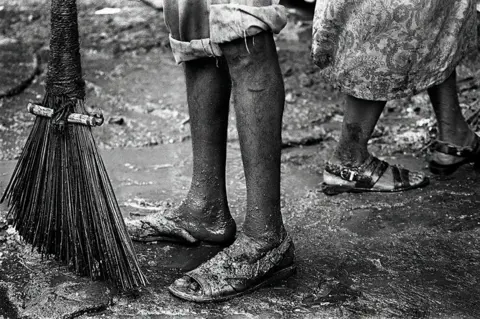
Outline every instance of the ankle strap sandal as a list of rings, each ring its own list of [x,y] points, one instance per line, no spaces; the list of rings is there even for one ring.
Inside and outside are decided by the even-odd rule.
[[[432,145],[430,149],[434,152],[438,152],[464,159],[452,164],[443,164],[436,161],[432,160],[429,164],[430,171],[434,174],[446,176],[452,174],[462,166],[470,163],[474,163],[476,168],[480,167],[480,137],[476,136],[475,140],[471,146],[461,147],[463,146],[458,146],[445,142],[436,140]]]

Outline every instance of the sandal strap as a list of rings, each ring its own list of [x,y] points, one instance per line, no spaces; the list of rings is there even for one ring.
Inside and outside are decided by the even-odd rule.
[[[439,140],[435,141],[432,145],[432,150],[449,155],[460,157],[470,157],[480,152],[480,139],[477,135],[472,146],[468,146],[464,147],[458,146]]]
[[[365,168],[364,173],[364,174],[368,174],[370,182],[366,185],[360,184],[359,187],[365,187],[372,188],[378,181],[383,175],[390,165],[386,162],[379,159],[377,157],[371,156],[368,163]]]
[[[408,169],[402,168],[400,169],[402,181],[402,187],[408,187],[412,186],[410,182],[410,171]]]
[[[399,166],[391,165],[392,172],[394,184],[394,189],[405,188],[403,187],[408,187],[411,185],[409,175],[409,170],[402,168],[397,167]]]
[[[325,170],[329,173],[337,176],[347,181],[352,182],[356,182],[355,187],[361,188],[365,188],[369,189],[373,187],[378,181],[388,168],[390,165],[386,162],[379,159],[371,155],[370,158],[366,160],[366,162],[359,167],[355,168],[351,168],[328,162],[326,163]]]

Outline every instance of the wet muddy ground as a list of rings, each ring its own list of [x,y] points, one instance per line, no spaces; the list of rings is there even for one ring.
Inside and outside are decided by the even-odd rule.
[[[282,208],[285,221],[296,242],[298,273],[292,278],[273,287],[222,304],[198,305],[182,302],[170,296],[164,288],[184,271],[191,269],[216,252],[218,248],[206,246],[188,248],[167,244],[135,245],[140,261],[151,283],[136,295],[119,294],[103,283],[92,283],[84,278],[77,278],[53,261],[44,261],[23,244],[15,233],[4,221],[6,206],[0,206],[0,317],[56,318],[402,318],[480,318],[479,298],[480,258],[479,175],[469,166],[446,180],[434,179],[426,189],[399,194],[361,194],[327,197],[320,192],[321,175],[324,163],[334,147],[342,118],[342,98],[319,75],[309,56],[311,25],[309,8],[291,8],[289,12],[289,26],[276,38],[286,86],[286,106],[284,122],[282,165]],[[125,217],[132,218],[175,206],[186,193],[190,181],[191,161],[188,118],[182,69],[173,63],[161,12],[140,1],[79,1],[79,17],[84,74],[87,82],[87,103],[102,108],[108,122],[94,132],[104,158]],[[0,5],[0,52],[6,52],[6,44],[26,47],[24,70],[27,79],[34,66],[29,57],[37,57],[39,70],[22,93],[0,98],[0,193],[4,189],[33,122],[33,117],[25,112],[26,102],[41,100],[44,93],[45,70],[48,59],[48,3],[40,0],[14,0]],[[422,95],[389,103],[374,134],[370,147],[376,155],[409,168],[424,170],[428,159],[427,147],[434,122],[427,95]],[[233,111],[229,131],[228,186],[230,207],[238,225],[244,217],[245,188]],[[459,68],[460,100],[467,116],[478,107],[478,78],[475,65],[467,64]],[[12,86],[7,67],[3,67],[0,88]],[[107,7],[121,9],[110,15],[95,14]]]

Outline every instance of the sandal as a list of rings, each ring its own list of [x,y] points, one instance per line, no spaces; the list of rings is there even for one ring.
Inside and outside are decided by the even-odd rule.
[[[185,274],[185,276],[175,281],[168,289],[175,296],[184,300],[195,302],[215,302],[224,301],[253,291],[269,284],[275,283],[290,276],[295,273],[296,269],[294,265],[294,246],[291,238],[288,234],[279,246],[265,253],[261,253],[259,257],[252,260],[248,256],[259,255],[259,250],[246,235],[240,235],[233,245],[220,252],[211,259],[195,269]],[[193,284],[197,289],[192,288]]]
[[[178,222],[174,218],[170,218],[163,212],[159,212],[140,219],[125,219],[125,223],[129,234],[133,241],[141,242],[145,243],[150,242],[169,242],[187,245],[197,245],[201,243],[222,246],[229,246],[234,240],[236,236],[232,236],[231,240],[224,240],[223,234],[216,232],[212,235],[217,237],[216,240],[208,241],[199,239],[194,236],[181,225],[185,223]],[[195,221],[191,221],[192,225],[196,223]],[[203,231],[208,232],[209,228]],[[231,223],[234,223],[233,218]]]
[[[480,167],[480,138],[477,134],[472,146],[462,147],[450,144],[446,142],[436,140],[432,145],[432,151],[441,153],[457,157],[464,158],[460,161],[452,164],[442,164],[435,161],[430,161],[429,166],[430,171],[434,174],[446,176],[452,174],[462,166],[466,164],[473,163],[475,164],[475,167]]]
[[[409,190],[422,187],[429,184],[429,180],[423,173],[413,173],[406,169],[392,165],[371,155],[362,165],[356,168],[351,168],[327,162],[324,172],[324,182],[322,185],[323,192],[327,195],[335,195],[346,192],[360,193],[361,192],[397,192]],[[388,169],[392,170],[393,180],[393,188],[378,187],[377,183]],[[415,176],[420,180],[412,183],[411,178]]]

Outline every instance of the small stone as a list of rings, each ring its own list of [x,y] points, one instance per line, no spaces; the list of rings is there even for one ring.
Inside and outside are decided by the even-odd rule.
[[[284,77],[288,77],[292,75],[293,73],[293,69],[290,67],[288,67],[284,72],[284,74],[283,72]]]
[[[110,124],[114,124],[121,125],[125,124],[125,121],[123,117],[111,117],[108,122]]]
[[[285,100],[286,102],[292,104],[290,103],[294,103],[296,100],[295,96],[290,92],[286,95]]]
[[[120,13],[122,10],[119,8],[105,8],[95,11],[95,15],[111,15]]]
[[[314,82],[312,78],[312,77],[309,76],[305,74],[302,74],[299,78],[300,85],[307,88],[313,86]]]
[[[159,141],[154,137],[153,137],[149,140],[148,145],[149,146],[154,146],[159,145]]]

